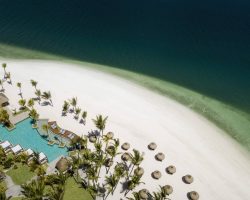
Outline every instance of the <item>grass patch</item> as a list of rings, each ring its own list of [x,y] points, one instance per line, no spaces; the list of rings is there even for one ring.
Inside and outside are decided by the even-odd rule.
[[[65,192],[63,200],[93,200],[90,194],[85,189],[81,188],[81,186],[75,182],[74,178],[70,177],[67,181],[66,183]]]
[[[29,167],[26,165],[25,165],[18,163],[17,166],[19,168],[15,169],[13,168],[7,172],[7,176],[8,174],[12,179],[15,184],[20,185],[25,183],[33,177],[35,176],[35,173],[30,171]]]
[[[22,197],[13,197],[9,200],[22,200],[24,198]]]
[[[8,189],[7,188],[6,184],[4,180],[3,180],[1,181],[0,182],[0,193],[3,192],[4,192]]]

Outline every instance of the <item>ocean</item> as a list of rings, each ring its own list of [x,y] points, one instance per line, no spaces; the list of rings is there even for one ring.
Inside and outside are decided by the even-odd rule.
[[[244,0],[233,1],[217,0],[202,1],[192,0],[188,1],[180,0],[128,0],[124,1],[118,0],[69,0],[35,0],[0,0],[0,56],[5,57],[28,58],[49,58],[43,55],[53,55],[67,59],[105,65],[99,68],[138,82],[160,93],[171,97],[188,106],[213,121],[241,143],[250,148],[250,13],[250,1]]]

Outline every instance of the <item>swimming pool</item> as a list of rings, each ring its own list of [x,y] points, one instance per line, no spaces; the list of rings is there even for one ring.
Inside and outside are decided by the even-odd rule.
[[[7,140],[14,145],[19,144],[25,149],[32,149],[33,151],[40,152],[44,152],[44,153],[48,158],[49,162],[50,162],[54,160],[58,157],[62,155],[67,155],[67,149],[65,148],[60,148],[56,145],[51,146],[47,144],[47,141],[40,136],[36,129],[33,129],[31,125],[31,118],[30,120],[29,118],[25,120],[17,124],[16,123],[16,128],[10,132],[5,128],[1,126],[0,127],[0,139],[3,140]]]

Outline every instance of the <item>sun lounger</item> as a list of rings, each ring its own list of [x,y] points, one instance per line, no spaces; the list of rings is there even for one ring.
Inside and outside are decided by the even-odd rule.
[[[0,145],[3,149],[5,153],[8,153],[11,149],[12,146],[10,142],[8,141],[3,141],[5,142],[1,142]]]
[[[46,156],[42,151],[39,155],[39,163],[42,164],[49,162],[48,161],[47,157]]]
[[[13,147],[12,146],[11,150],[13,154],[17,155],[23,151],[23,148],[19,145],[17,145]]]

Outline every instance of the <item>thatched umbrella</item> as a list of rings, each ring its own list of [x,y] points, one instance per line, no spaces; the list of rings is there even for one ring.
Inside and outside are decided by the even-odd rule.
[[[122,154],[121,159],[126,162],[127,161],[131,158],[130,157],[129,153],[126,152]]]
[[[151,150],[155,150],[157,147],[156,143],[152,142],[148,145],[148,149]]]
[[[66,171],[70,168],[71,164],[70,163],[66,158],[62,157],[56,164],[55,168],[62,173]]]
[[[121,148],[124,150],[128,150],[130,148],[130,144],[126,142],[122,144]]]
[[[163,161],[165,159],[165,155],[164,154],[160,152],[161,153],[159,153],[155,155],[155,159],[159,161]]]
[[[187,194],[187,195],[190,200],[198,200],[199,199],[199,195],[196,191],[192,191]]]
[[[157,170],[151,173],[152,178],[157,179],[161,178],[161,172]]]
[[[141,167],[137,167],[134,171],[134,173],[138,176],[142,176],[144,173],[144,169]]]
[[[191,184],[193,181],[193,177],[192,176],[188,174],[188,175],[183,176],[182,178],[183,182],[187,184]]]
[[[148,190],[144,189],[140,190],[139,193],[140,199],[146,200],[147,198],[148,200],[149,195],[148,197]]]
[[[114,135],[114,133],[113,132],[109,132],[106,134],[107,138],[112,139],[113,139]]]
[[[176,172],[176,167],[172,165],[171,165],[167,167],[166,170],[167,173],[172,175],[173,174]]]
[[[97,139],[96,136],[91,136],[90,135],[89,140],[91,143],[95,143]]]
[[[168,195],[172,194],[173,190],[172,186],[168,185],[163,186],[162,188],[165,192],[167,195]]]
[[[111,158],[107,158],[109,159],[106,159],[104,164],[106,168],[107,167],[111,167],[113,164],[113,160]]]

